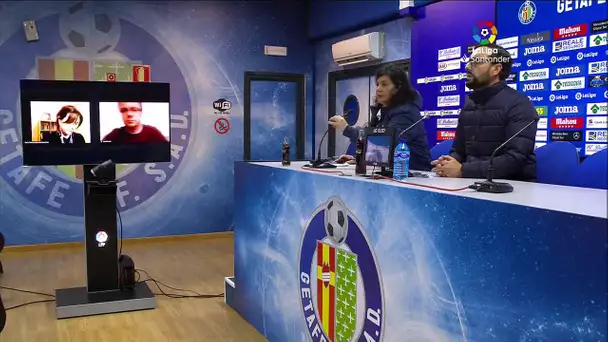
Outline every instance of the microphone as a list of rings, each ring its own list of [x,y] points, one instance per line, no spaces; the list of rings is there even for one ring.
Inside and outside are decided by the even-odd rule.
[[[307,166],[311,168],[336,168],[336,166],[328,163],[326,163],[326,161],[321,159],[321,149],[323,142],[331,128],[331,125],[325,132],[320,142],[318,147],[318,151],[316,160],[310,162]],[[339,116],[343,117],[346,117],[353,110],[349,110]]]
[[[400,132],[396,139],[398,141],[394,142],[397,143],[400,138],[408,131],[412,129],[414,127],[419,123],[429,118],[430,116],[430,114],[426,114],[425,112],[425,115],[421,117],[421,118],[411,125],[405,129]]]
[[[538,117],[531,121],[495,149],[490,157],[486,180],[481,182],[476,182],[468,188],[474,189],[479,192],[494,193],[508,193],[513,191],[513,186],[507,183],[501,182],[493,182],[493,171],[494,173],[493,162],[494,158],[497,152],[501,149],[508,143],[526,129],[534,123],[538,122],[539,118]]]

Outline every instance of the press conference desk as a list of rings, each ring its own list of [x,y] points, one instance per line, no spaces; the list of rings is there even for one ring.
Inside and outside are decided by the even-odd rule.
[[[412,341],[416,342],[461,341],[601,341],[608,335],[606,320],[606,246],[608,226],[608,191],[509,181],[515,190],[507,194],[478,193],[473,190],[447,191],[382,180],[323,173],[302,169],[303,162],[284,167],[277,163],[235,163],[235,277],[228,279],[226,302],[271,341]],[[410,183],[450,189],[467,187],[475,179],[409,178]],[[353,175],[354,168],[324,170]]]

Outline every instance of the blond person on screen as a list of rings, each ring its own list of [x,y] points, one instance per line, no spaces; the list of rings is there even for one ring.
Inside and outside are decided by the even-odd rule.
[[[167,140],[159,130],[153,126],[145,125],[141,122],[142,112],[142,104],[139,102],[118,102],[118,109],[122,117],[124,126],[113,130],[102,139],[103,142],[122,143],[138,143],[161,142],[167,142]]]
[[[83,122],[83,115],[74,106],[66,105],[61,108],[57,113],[56,118],[58,129],[43,137],[42,141],[48,142],[49,144],[56,145],[70,144],[71,145],[83,145],[86,143],[84,137],[80,134],[74,131],[79,128]]]

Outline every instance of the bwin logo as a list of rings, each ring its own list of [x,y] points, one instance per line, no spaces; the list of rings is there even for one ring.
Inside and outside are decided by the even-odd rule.
[[[447,92],[452,92],[457,91],[457,89],[456,85],[443,85],[445,86],[441,86],[440,92],[442,93]]]
[[[545,48],[542,44],[541,46],[537,46],[526,48],[525,47],[524,56],[526,56],[535,54],[544,53],[545,52]]]
[[[554,114],[558,115],[559,114],[578,114],[579,112],[578,107],[576,106],[561,106],[555,108]]]
[[[529,84],[525,84],[523,90],[524,91],[535,91],[544,90],[544,84],[542,83],[533,83]]]
[[[580,67],[576,66],[574,67],[570,67],[558,68],[556,71],[556,76],[560,76],[569,75],[579,74],[581,72]]]

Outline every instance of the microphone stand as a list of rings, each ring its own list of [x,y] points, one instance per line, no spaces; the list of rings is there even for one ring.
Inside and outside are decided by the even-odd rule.
[[[314,168],[338,168],[336,167],[338,166],[327,163],[326,164],[326,160],[322,160],[321,157],[321,147],[324,140],[328,133],[330,128],[328,128],[325,132],[320,142],[316,160],[311,161],[309,166],[307,167]]]
[[[536,118],[536,119],[530,122],[504,142],[495,149],[490,157],[486,180],[481,182],[476,182],[469,187],[479,192],[492,193],[509,193],[514,191],[513,186],[508,183],[504,182],[497,182],[493,181],[493,174],[494,170],[493,163],[495,155],[497,152],[514,138],[534,123],[535,123],[540,119]]]
[[[321,160],[321,149],[323,142],[331,128],[330,126],[325,132],[319,144],[319,146],[316,160],[310,161],[309,165],[307,165],[307,167],[312,168],[322,169],[333,168],[337,168],[337,166],[329,163],[328,164],[326,160]],[[350,110],[349,110],[345,112],[345,113],[340,116],[345,117],[352,111]]]

